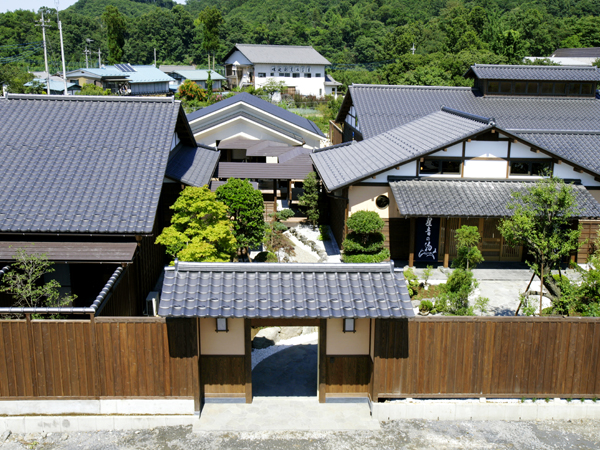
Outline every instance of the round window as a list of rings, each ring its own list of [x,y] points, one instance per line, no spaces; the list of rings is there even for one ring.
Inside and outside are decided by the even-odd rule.
[[[385,195],[381,195],[376,198],[376,203],[377,207],[381,209],[386,208],[389,204],[389,198]]]

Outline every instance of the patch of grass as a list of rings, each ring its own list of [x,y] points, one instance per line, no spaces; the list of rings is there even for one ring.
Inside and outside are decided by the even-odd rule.
[[[438,297],[441,293],[441,287],[443,284],[438,285],[429,285],[429,287],[426,291],[422,285],[417,288],[417,292],[412,298],[412,300],[416,300],[429,299]]]

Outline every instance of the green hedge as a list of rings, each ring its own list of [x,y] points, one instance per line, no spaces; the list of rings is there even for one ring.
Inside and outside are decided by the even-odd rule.
[[[382,262],[390,259],[390,253],[388,249],[384,249],[378,253],[372,254],[363,254],[343,255],[341,260],[345,263],[377,263]]]

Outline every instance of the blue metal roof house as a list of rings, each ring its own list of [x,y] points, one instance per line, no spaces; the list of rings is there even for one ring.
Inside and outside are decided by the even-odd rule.
[[[152,65],[141,65],[117,64],[113,66],[103,66],[100,68],[84,68],[73,71],[67,73],[67,78],[69,82],[76,82],[81,86],[88,83],[92,83],[102,87],[120,95],[148,95],[169,94],[169,83],[175,80]]]

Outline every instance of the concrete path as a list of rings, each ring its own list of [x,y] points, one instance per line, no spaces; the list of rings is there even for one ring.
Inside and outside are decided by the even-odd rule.
[[[296,345],[276,353],[259,363],[252,372],[253,395],[263,397],[312,397],[317,395],[317,374],[318,346],[314,344]]]
[[[303,398],[299,397],[255,397],[252,404],[212,403],[205,404],[199,420],[194,423],[193,432],[236,431],[339,431],[380,430],[379,422],[371,417],[368,403],[364,402],[340,403],[328,403],[320,404],[316,397]]]

